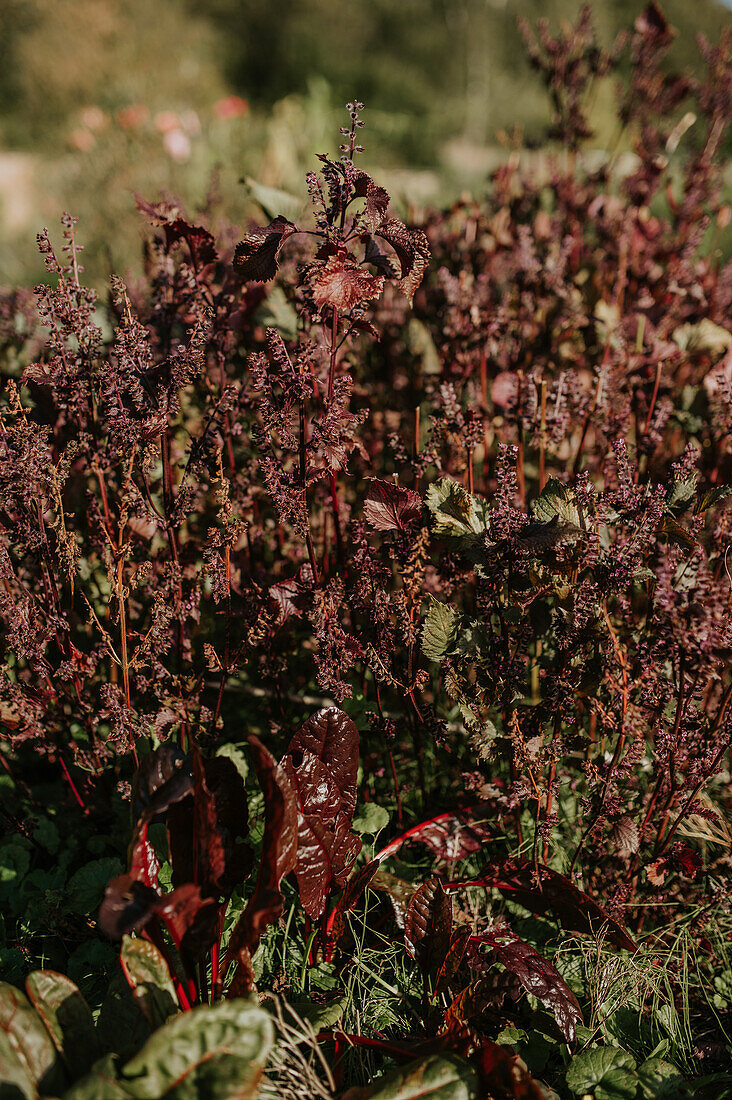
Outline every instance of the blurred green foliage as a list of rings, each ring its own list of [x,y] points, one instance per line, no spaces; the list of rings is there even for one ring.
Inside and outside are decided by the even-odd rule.
[[[354,96],[367,103],[366,167],[391,170],[391,192],[415,201],[438,201],[479,185],[502,154],[495,134],[508,130],[530,145],[540,141],[547,118],[545,93],[526,63],[516,22],[521,13],[532,22],[545,16],[553,26],[576,15],[580,0],[158,0],[153,6],[145,0],[2,0],[0,7],[0,269],[3,281],[16,282],[37,278],[41,271],[34,249],[34,233],[68,207],[82,219],[88,274],[96,283],[137,260],[141,232],[130,192],[155,197],[166,191],[179,195],[193,211],[214,183],[231,219],[240,220],[256,211],[238,179],[249,174],[271,186],[302,193],[302,173],[316,151],[334,151],[343,103]],[[679,33],[672,53],[677,66],[697,64],[695,36],[701,31],[714,40],[731,15],[717,0],[666,0],[663,6]],[[641,0],[606,0],[594,4],[595,26],[604,45],[631,22],[642,6]],[[608,142],[615,91],[610,83],[598,89],[594,110],[599,145]]]

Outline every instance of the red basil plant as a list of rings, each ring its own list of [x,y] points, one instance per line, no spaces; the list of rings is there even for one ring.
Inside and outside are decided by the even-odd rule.
[[[732,744],[730,481],[732,462],[732,264],[722,261],[731,212],[720,196],[732,103],[731,39],[700,44],[704,75],[673,74],[666,61],[673,34],[655,2],[607,52],[597,46],[588,11],[558,37],[525,31],[531,60],[551,92],[552,134],[565,147],[528,174],[517,152],[494,175],[485,198],[426,213],[417,229],[397,218],[389,195],[359,164],[363,103],[351,103],[339,161],[324,155],[306,179],[313,213],[296,224],[281,215],[240,235],[213,208],[195,225],[172,200],[137,203],[152,228],[141,279],[113,279],[106,306],[83,283],[75,218],[64,215],[62,251],[39,234],[50,285],[0,298],[0,353],[6,376],[0,423],[0,695],[3,768],[32,807],[35,769],[64,783],[62,802],[84,822],[109,821],[110,804],[131,803],[131,840],[123,873],[111,875],[97,920],[103,939],[120,940],[126,980],[143,996],[135,942],[162,966],[179,1010],[247,995],[259,985],[255,954],[266,941],[300,926],[302,974],[321,965],[342,978],[355,951],[353,913],[373,913],[380,942],[404,944],[419,991],[409,1034],[344,1037],[330,1022],[319,1029],[342,1073],[343,1043],[378,1047],[397,1062],[428,1052],[469,1059],[477,1096],[547,1096],[497,1034],[531,996],[548,1011],[559,1041],[574,1044],[589,1006],[532,932],[532,920],[634,955],[666,944],[669,912],[693,912],[689,936],[712,968],[725,966],[708,928],[711,911],[729,911],[729,751]],[[626,156],[585,157],[592,130],[587,93],[619,72],[617,105]],[[395,825],[378,851],[354,832],[354,815],[369,804],[388,807]],[[28,835],[20,810],[10,825]],[[417,844],[420,869],[406,869]]]

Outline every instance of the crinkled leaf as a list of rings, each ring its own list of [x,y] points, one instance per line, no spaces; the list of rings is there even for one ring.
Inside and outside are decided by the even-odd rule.
[[[52,1093],[62,1079],[55,1046],[46,1028],[24,993],[8,983],[0,982],[0,1085],[15,1086],[20,1094],[34,1100],[40,1087],[46,1093]]]
[[[531,509],[536,519],[543,523],[548,523],[556,518],[563,524],[569,524],[576,528],[581,528],[581,519],[579,510],[573,490],[551,476],[547,481],[538,498],[532,502]]]
[[[430,597],[422,635],[422,651],[429,660],[440,661],[453,650],[457,637],[461,616],[459,612],[447,604]]]
[[[408,229],[399,219],[386,219],[380,225],[376,233],[393,248],[400,263],[400,276],[398,285],[408,299],[410,305],[427,269],[431,255],[428,241],[424,233],[417,229]]]
[[[488,944],[492,949],[493,956],[509,971],[514,974],[526,991],[535,997],[550,1010],[568,1043],[574,1043],[576,1026],[583,1023],[582,1013],[576,997],[553,965],[536,951],[534,947],[513,936],[488,934],[477,938],[475,942]],[[469,963],[475,969],[482,969],[490,965],[490,958],[479,954],[473,954]]]
[[[76,985],[68,977],[50,970],[36,970],[26,978],[26,990],[29,998],[74,1079],[86,1072],[99,1055],[99,1048],[92,1013]]]
[[[638,1088],[638,1078],[635,1071],[636,1063],[632,1055],[619,1047],[597,1047],[574,1056],[566,1074],[566,1084],[575,1095],[583,1096],[588,1093],[598,1100],[635,1100]]]
[[[361,840],[351,832],[350,825],[356,804],[359,734],[352,720],[338,708],[332,707],[319,711],[309,719],[293,737],[282,762],[295,795],[298,815],[298,855],[295,869],[303,906],[312,919],[322,916],[332,884],[342,885],[361,847]]]
[[[298,230],[286,217],[278,216],[266,227],[259,228],[246,235],[236,248],[234,259],[234,267],[245,282],[266,282],[273,278],[277,271],[280,252],[284,241]]]
[[[120,953],[120,960],[125,977],[139,1004],[153,1029],[162,1025],[168,1017],[178,1010],[178,1002],[168,965],[164,957],[154,944],[144,939],[124,936]]]
[[[486,512],[485,503],[456,482],[448,478],[444,478],[428,486],[426,497],[426,504],[433,516],[433,530],[437,536],[457,538],[484,533],[486,527]]]
[[[203,227],[191,224],[184,218],[180,216],[180,212],[176,207],[164,202],[155,204],[147,202],[139,196],[135,196],[137,209],[146,216],[152,224],[163,227],[165,231],[166,244],[169,249],[180,240],[184,240],[189,248],[195,269],[216,261],[217,257],[214,239],[211,233]]]
[[[452,899],[445,894],[441,881],[436,876],[432,876],[416,890],[408,905],[405,917],[404,934],[405,944],[410,954],[418,962],[423,973],[435,975],[445,961],[451,942],[453,916],[452,907]]]
[[[93,913],[99,906],[110,878],[122,870],[122,865],[117,857],[105,857],[97,860],[92,860],[85,864],[71,877],[66,886],[66,893],[69,908],[72,912],[85,916]]]
[[[369,174],[362,170],[356,173],[354,181],[354,197],[364,197],[366,201],[364,209],[360,217],[360,226],[370,234],[375,233],[383,223],[390,201],[389,193],[382,187],[376,184]]]
[[[204,1005],[174,1017],[155,1032],[139,1053],[123,1066],[121,1082],[133,1097],[145,1100],[154,1097],[174,1096],[179,1100],[192,1100],[204,1096],[209,1100],[249,1100],[255,1096],[273,1040],[273,1027],[269,1014],[249,1000],[234,999],[213,1005]]]
[[[364,515],[368,523],[376,530],[382,531],[395,530],[406,530],[420,519],[422,508],[422,500],[418,493],[396,484],[392,481],[373,478],[370,482],[364,504]]]
[[[337,311],[347,312],[360,302],[378,299],[383,289],[385,279],[381,276],[375,276],[342,255],[338,254],[328,258],[324,265],[317,269],[311,279],[311,287],[314,302],[318,308],[329,307]]]
[[[703,317],[699,322],[685,324],[675,329],[672,336],[673,340],[681,350],[693,353],[707,352],[714,357],[721,357],[732,344],[732,333],[726,329],[714,323],[707,317]]]

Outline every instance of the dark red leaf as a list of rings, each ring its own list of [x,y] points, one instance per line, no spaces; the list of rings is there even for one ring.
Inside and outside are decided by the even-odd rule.
[[[384,285],[384,277],[375,276],[340,254],[329,258],[323,267],[317,269],[311,280],[313,299],[318,308],[329,307],[339,311],[347,311],[362,301],[375,300],[380,296]]]
[[[637,946],[620,923],[610,917],[591,897],[578,889],[569,879],[546,866],[539,866],[539,882],[535,882],[536,872],[533,863],[518,859],[508,859],[503,864],[491,863],[475,879],[460,883],[450,882],[446,888],[452,890],[471,884],[497,888],[512,897],[528,910],[540,916],[550,913],[558,919],[562,926],[570,930],[595,934],[603,929],[609,939],[616,947],[634,952]]]
[[[157,889],[160,866],[160,862],[153,846],[148,839],[148,823],[143,823],[140,827],[132,846],[129,872],[131,877],[148,887]]]
[[[470,928],[457,929],[453,932],[448,950],[442,963],[439,968],[435,985],[435,993],[444,992],[455,978],[461,966],[470,937]]]
[[[354,197],[366,197],[365,207],[360,219],[360,225],[370,234],[375,233],[383,223],[390,201],[390,196],[384,188],[376,184],[370,175],[364,171],[359,171],[356,175],[354,183]]]
[[[400,270],[399,286],[411,305],[415,293],[421,282],[429,263],[431,254],[427,238],[421,230],[409,229],[399,219],[387,219],[380,225],[377,234],[393,248],[400,263]]]
[[[146,216],[153,225],[164,227],[167,247],[170,248],[181,239],[188,244],[194,266],[197,270],[209,263],[216,262],[217,256],[214,239],[211,233],[203,227],[191,224],[181,216],[177,207],[167,203],[152,204],[135,195],[138,210]]]
[[[383,531],[392,530],[404,530],[419,520],[422,512],[422,500],[418,493],[397,485],[392,482],[374,478],[370,480],[369,486],[364,503],[364,514],[367,521],[375,530]]]
[[[246,235],[236,248],[234,259],[234,267],[245,282],[266,282],[273,278],[277,272],[279,256],[284,241],[297,231],[297,227],[282,216],[279,216],[266,227],[259,228]]]
[[[424,844],[440,859],[447,862],[454,862],[478,851],[493,837],[493,829],[481,818],[487,810],[481,805],[458,810],[446,812],[420,823],[393,840],[379,852],[376,858],[381,862],[395,854],[403,844],[409,841],[418,841]]]
[[[534,996],[552,1012],[556,1021],[569,1044],[574,1042],[576,1025],[583,1023],[582,1013],[576,997],[552,964],[545,959],[530,945],[511,935],[497,933],[483,935],[471,938],[468,962],[472,969],[482,972],[491,966],[494,958],[516,977],[526,991]],[[491,956],[480,953],[480,948],[484,943],[492,948]]]
[[[416,890],[407,908],[405,919],[404,934],[405,944],[410,954],[417,960],[423,973],[436,975],[444,963],[450,947],[453,915],[451,898],[445,894],[441,881],[436,876],[432,876]]]
[[[294,736],[282,762],[296,796],[298,813],[298,856],[295,870],[303,906],[310,917],[317,920],[324,912],[328,895],[333,885],[343,884],[361,847],[361,840],[349,829],[357,798],[358,732],[352,720],[336,707],[317,711]]]
[[[159,814],[165,812],[170,805],[183,799],[193,791],[193,778],[190,759],[170,740],[159,746],[156,750],[143,756],[133,781],[133,805],[136,815],[142,815],[145,821],[149,821]]]
[[[291,758],[293,765],[297,770],[300,763],[299,755],[308,752],[319,758],[326,767],[341,794],[341,809],[351,818],[356,809],[359,742],[359,734],[354,722],[342,711],[335,707],[320,709],[306,721],[291,739],[286,755]]]
[[[99,929],[111,939],[119,939],[126,933],[142,928],[153,915],[160,898],[155,890],[129,875],[125,874],[112,879],[107,886],[98,917]]]

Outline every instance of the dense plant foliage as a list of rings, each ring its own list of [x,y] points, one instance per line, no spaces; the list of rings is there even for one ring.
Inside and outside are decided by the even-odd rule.
[[[530,56],[552,95],[554,133],[564,145],[547,180],[525,175],[516,155],[495,175],[485,201],[465,200],[411,228],[392,214],[388,192],[358,166],[363,104],[351,103],[338,161],[324,155],[307,181],[314,216],[297,225],[260,189],[268,224],[215,237],[169,201],[137,203],[152,229],[141,280],[113,280],[105,307],[84,285],[74,218],[65,215],[61,250],[40,234],[50,285],[3,294],[0,330],[5,377],[0,448],[3,820],[0,1021],[0,1072],[22,1097],[207,1096],[489,1097],[726,1095],[732,997],[728,748],[732,742],[729,540],[732,268],[719,249],[731,215],[719,199],[722,155],[732,102],[731,40],[699,44],[708,73],[701,81],[661,68],[673,32],[654,2],[610,52],[597,48],[588,12],[557,38],[525,30]],[[633,169],[619,173],[612,157],[591,171],[582,155],[591,82],[630,58],[631,77],[618,93],[618,119],[636,143]]]

